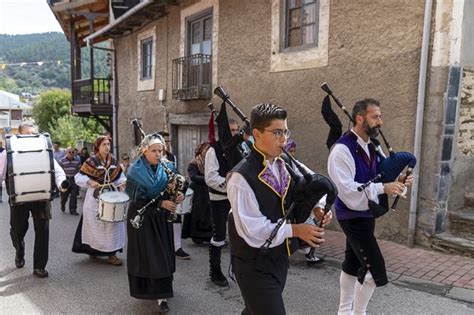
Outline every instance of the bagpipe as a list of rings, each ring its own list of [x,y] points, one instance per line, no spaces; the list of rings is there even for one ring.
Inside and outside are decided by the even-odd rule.
[[[318,202],[322,198],[326,195],[326,204],[324,210],[324,215],[329,211],[337,196],[337,188],[330,178],[314,172],[310,170],[297,160],[282,147],[282,157],[286,164],[286,167],[295,183],[293,195],[293,200],[285,213],[284,217],[280,219],[272,232],[261,248],[263,253],[267,252],[273,240],[276,236],[278,231],[286,220],[292,218],[297,223],[304,223],[310,215],[313,208]],[[251,125],[246,115],[234,104],[227,93],[222,86],[218,86],[213,92],[222,99],[224,103],[229,105],[232,109],[247,126]],[[292,164],[298,169],[299,173],[290,165]],[[318,225],[322,228],[322,218]]]
[[[176,199],[181,196],[184,196],[188,186],[187,182],[184,176],[172,170],[167,166],[165,162],[161,161],[160,160],[160,164],[167,175],[168,181],[165,192],[166,192],[167,196],[171,201],[176,202]],[[143,216],[142,215],[148,206],[155,202],[159,197],[164,196],[161,194],[157,196],[143,207],[137,211],[137,216],[132,220],[130,220],[132,226],[138,229],[140,227],[143,220]],[[143,140],[146,136],[146,134],[142,127],[140,123],[137,119],[133,119],[131,122],[135,129],[135,131],[139,131]],[[178,218],[176,212],[168,212],[168,222],[175,222]],[[166,144],[162,138],[164,147]]]
[[[377,175],[368,182],[358,187],[358,191],[362,191],[372,183],[377,182],[387,183],[396,181],[405,168],[407,168],[405,174],[404,183],[408,176],[411,175],[415,166],[417,161],[415,156],[411,153],[407,152],[395,152],[388,142],[383,132],[379,128],[379,133],[389,153],[388,157],[385,156],[379,142],[376,138],[371,138],[371,141],[374,145],[377,153],[381,161],[377,167]],[[321,85],[321,89],[325,91],[335,102],[338,107],[347,115],[352,123],[355,124],[354,120],[340,100],[334,94],[332,89],[326,81]],[[381,206],[369,199],[369,208],[374,216],[376,218],[384,214],[389,210],[388,205],[388,200],[386,200],[385,205]],[[332,126],[343,125],[334,120],[338,119],[334,112],[323,105],[322,113],[328,123]],[[395,210],[398,204],[400,196],[397,196],[389,209]],[[331,118],[331,124],[328,120],[328,115],[333,115]]]

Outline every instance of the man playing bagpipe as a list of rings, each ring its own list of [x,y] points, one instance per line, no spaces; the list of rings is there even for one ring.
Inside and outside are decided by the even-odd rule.
[[[290,250],[290,238],[296,237],[315,247],[324,242],[324,229],[313,225],[305,224],[290,224],[284,220],[268,249],[262,249],[267,242],[270,235],[274,232],[279,220],[283,218],[289,204],[293,202],[295,184],[286,164],[280,156],[290,133],[287,127],[287,112],[281,107],[270,104],[255,105],[251,112],[250,125],[255,141],[250,153],[228,174],[227,193],[232,209],[229,219],[229,233],[232,267],[245,304],[244,314],[286,314],[282,294],[286,281]],[[326,215],[321,210],[317,216],[324,226],[330,223],[332,216],[330,211]]]
[[[352,111],[353,128],[337,140],[330,153],[328,161],[328,171],[330,178],[334,181],[339,193],[335,203],[336,217],[346,237],[346,249],[340,277],[340,301],[338,314],[365,314],[368,303],[376,287],[388,284],[384,259],[374,235],[375,219],[371,207],[384,204],[379,200],[379,195],[401,195],[405,193],[407,186],[411,185],[413,177],[409,175],[403,185],[403,176],[397,181],[385,183],[373,183],[367,184],[377,177],[378,170],[381,160],[371,139],[377,136],[382,125],[382,115],[379,102],[373,99],[363,99],[355,104]],[[388,209],[388,204],[383,207]]]

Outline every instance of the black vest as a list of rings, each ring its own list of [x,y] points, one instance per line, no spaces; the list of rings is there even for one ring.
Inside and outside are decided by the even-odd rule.
[[[276,223],[279,219],[283,217],[286,209],[288,209],[292,200],[293,190],[293,180],[290,176],[289,186],[285,196],[281,196],[260,179],[258,175],[264,170],[264,156],[253,147],[249,155],[242,160],[239,164],[235,166],[232,172],[240,173],[245,179],[254,192],[259,205],[259,208],[263,215],[267,217],[272,223]],[[248,245],[243,238],[239,236],[236,230],[234,221],[233,214],[229,216],[229,234],[231,254],[243,259],[255,259],[258,254],[259,250]],[[289,256],[295,250],[296,242],[287,240],[280,245],[269,249],[268,254],[269,258],[273,260],[282,256]]]

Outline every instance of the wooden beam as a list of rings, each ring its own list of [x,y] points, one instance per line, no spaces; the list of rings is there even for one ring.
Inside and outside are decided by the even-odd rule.
[[[93,24],[93,28],[95,32],[96,31],[102,27],[108,24],[108,20],[103,20],[99,22]],[[88,24],[84,25],[82,23],[78,29],[76,25],[76,32],[81,33],[85,31],[89,32],[89,26]]]
[[[97,2],[97,0],[76,0],[78,1],[71,2],[67,2],[57,3],[51,6],[52,10],[56,12],[61,11],[71,10],[85,5],[89,5]],[[106,0],[101,0],[106,2],[108,1]]]

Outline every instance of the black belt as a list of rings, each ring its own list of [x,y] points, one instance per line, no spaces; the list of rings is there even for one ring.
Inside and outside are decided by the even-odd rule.
[[[210,187],[208,187],[210,193],[216,194],[219,195],[227,196],[227,193],[218,191]]]

